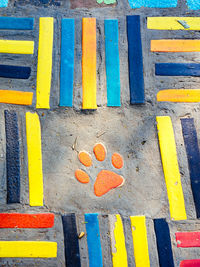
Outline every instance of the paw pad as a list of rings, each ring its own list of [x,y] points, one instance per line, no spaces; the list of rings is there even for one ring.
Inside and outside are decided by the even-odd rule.
[[[95,195],[99,197],[105,194],[111,190],[111,189],[119,187],[123,185],[125,180],[122,176],[112,171],[108,170],[103,170],[99,172],[99,173],[94,184],[94,191]],[[94,154],[97,160],[102,162],[105,160],[107,152],[105,147],[103,144],[99,143],[94,146],[93,151]],[[88,152],[82,151],[78,154],[79,161],[85,166],[88,167],[92,166],[92,159]],[[78,181],[82,183],[89,183],[90,179],[88,174],[84,171],[80,169],[79,169],[75,171],[75,176]],[[112,164],[116,169],[120,169],[122,168],[124,164],[123,159],[121,155],[115,152],[112,156]]]
[[[89,180],[89,175],[85,172],[82,170],[79,169],[75,171],[75,176],[78,181],[82,183],[89,183],[90,179]]]
[[[92,160],[89,154],[90,153],[84,152],[86,151],[83,151],[79,152],[78,156],[80,161],[84,166],[89,167],[92,165]]]
[[[100,161],[104,161],[106,157],[106,149],[103,144],[99,143],[100,144],[96,144],[93,149],[94,154],[97,160]]]

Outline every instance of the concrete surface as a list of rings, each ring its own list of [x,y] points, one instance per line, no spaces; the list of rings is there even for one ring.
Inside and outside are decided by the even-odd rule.
[[[77,219],[80,232],[84,229],[84,219],[82,214],[86,212],[98,212],[104,215],[100,218],[104,253],[104,266],[111,266],[111,256],[108,251],[110,247],[106,214],[119,213],[123,215],[129,262],[129,266],[133,266],[132,240],[130,234],[130,226],[127,218],[131,215],[144,215],[148,217],[148,236],[150,251],[150,260],[153,267],[158,266],[158,262],[152,220],[154,218],[169,218],[169,210],[165,184],[159,150],[155,118],[158,114],[171,116],[176,138],[178,158],[188,219],[195,220],[196,216],[190,184],[188,166],[181,129],[180,118],[187,117],[194,117],[198,137],[200,139],[199,104],[156,103],[156,94],[160,89],[193,88],[199,89],[200,77],[154,77],[154,62],[200,62],[200,53],[166,53],[150,53],[150,40],[158,38],[200,38],[200,32],[188,31],[154,31],[146,29],[146,16],[199,16],[199,11],[188,11],[184,0],[180,0],[177,8],[169,9],[153,9],[143,8],[135,10],[130,10],[127,0],[119,0],[115,7],[107,7],[97,8],[96,0],[92,9],[84,8],[70,9],[70,3],[66,1],[51,1],[47,2],[11,0],[7,9],[0,9],[0,16],[33,16],[35,20],[35,27],[33,32],[0,31],[0,38],[35,40],[35,55],[1,55],[0,64],[20,64],[33,67],[30,79],[21,81],[0,78],[1,89],[13,89],[35,92],[36,82],[38,35],[38,24],[40,16],[53,16],[55,20],[52,85],[51,92],[51,110],[36,110],[40,117],[42,132],[43,169],[44,173],[45,208],[30,208],[28,196],[28,179],[25,122],[25,112],[29,110],[35,110],[35,95],[33,106],[29,108],[0,104],[0,210],[6,212],[34,212],[50,211],[56,214],[55,228],[48,230],[17,230],[2,229],[0,236],[0,240],[20,240],[25,239],[58,241],[58,258],[45,260],[19,259],[0,259],[0,266],[65,266],[62,227],[60,215],[69,212],[74,212],[78,215]],[[98,110],[93,112],[81,112],[82,93],[81,74],[81,17],[97,17],[97,98]],[[127,50],[126,15],[141,14],[141,22],[143,49],[146,104],[142,106],[129,106],[129,97],[128,64]],[[16,109],[20,119],[21,164],[21,205],[6,205],[6,163],[4,109]],[[60,53],[60,20],[64,17],[75,17],[76,29],[74,100],[74,108],[59,108],[59,75]],[[119,20],[119,37],[121,92],[122,108],[107,108],[106,101],[105,51],[104,40],[104,18],[115,18]],[[112,170],[111,161],[111,154],[118,151],[124,158],[125,164],[123,169],[117,172],[125,178],[124,186],[112,191],[100,198],[96,197],[93,192],[93,185],[98,172],[104,168]],[[94,166],[86,170],[91,179],[90,184],[84,185],[79,183],[74,176],[74,171],[82,166],[77,158],[78,151],[85,150],[92,154],[93,145],[98,142],[103,142],[108,152],[106,162],[98,163],[92,155]],[[86,238],[80,240],[82,266],[88,266]],[[180,259],[189,257],[189,252],[183,252],[183,257],[173,245],[177,266]],[[194,257],[198,257],[198,248],[194,252]],[[71,1],[71,8],[75,7]]]

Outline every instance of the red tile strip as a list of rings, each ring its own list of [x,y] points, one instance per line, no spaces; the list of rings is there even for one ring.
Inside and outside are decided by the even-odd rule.
[[[180,262],[180,267],[200,267],[200,259],[196,259],[192,260],[185,260]]]
[[[54,214],[50,213],[32,214],[9,213],[0,213],[0,228],[50,228],[54,226]]]
[[[178,232],[174,235],[176,235],[177,247],[200,247],[200,232]]]

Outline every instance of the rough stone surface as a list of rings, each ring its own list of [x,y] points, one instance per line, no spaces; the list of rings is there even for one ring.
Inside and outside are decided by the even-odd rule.
[[[71,7],[72,9],[81,8],[91,8],[106,7],[106,6],[109,7],[111,6],[114,7],[117,5],[115,4],[108,4],[110,5],[105,4],[102,0],[102,3],[99,3],[95,0],[96,1],[92,0],[70,0],[71,2]]]

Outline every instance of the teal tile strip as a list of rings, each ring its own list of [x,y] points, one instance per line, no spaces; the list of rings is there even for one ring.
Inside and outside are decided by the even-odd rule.
[[[187,4],[189,9],[195,10],[199,10],[200,8],[200,0],[187,0]]]
[[[8,0],[0,0],[0,7],[7,7],[8,3]]]
[[[104,21],[105,31],[105,53],[106,69],[107,91],[107,106],[114,106],[119,107],[121,106],[120,99],[120,69],[119,58],[118,37],[118,20],[106,20]]]
[[[178,0],[129,0],[129,5],[130,3],[131,8],[139,8],[143,7],[158,8],[165,8],[176,7],[177,5]],[[190,0],[191,2],[193,1],[191,0]],[[197,1],[199,1],[199,0],[195,0]]]

